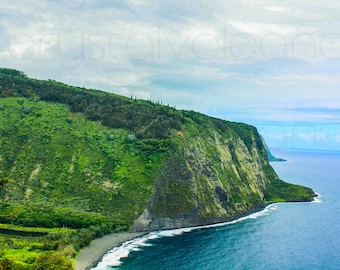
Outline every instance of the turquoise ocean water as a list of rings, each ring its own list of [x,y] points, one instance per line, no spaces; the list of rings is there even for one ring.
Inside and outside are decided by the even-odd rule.
[[[320,195],[313,203],[298,203],[274,204],[259,212],[236,221],[221,225],[154,232],[144,236],[125,243],[120,248],[115,248],[107,254],[95,269],[106,270],[113,269],[128,270],[177,269],[181,270],[206,269],[216,270],[225,269],[340,269],[340,152],[303,150],[282,150],[273,152],[276,156],[285,158],[289,162],[277,163],[271,163],[280,178],[288,182],[304,185],[310,187]]]

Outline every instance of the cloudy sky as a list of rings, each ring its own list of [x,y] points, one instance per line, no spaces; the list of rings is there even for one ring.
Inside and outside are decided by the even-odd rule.
[[[214,0],[205,1],[201,0],[86,0],[82,1],[2,0],[0,4],[0,65],[21,70],[32,77],[44,79],[55,79],[69,84],[94,88],[138,98],[158,100],[181,109],[191,109],[224,119],[249,123],[256,125],[271,147],[322,148],[340,150],[340,26],[340,4],[337,0],[314,1]]]

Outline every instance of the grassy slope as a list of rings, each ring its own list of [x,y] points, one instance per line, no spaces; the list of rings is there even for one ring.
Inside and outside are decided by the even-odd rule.
[[[0,112],[0,144],[1,150],[0,177],[7,177],[14,179],[15,183],[8,186],[7,191],[3,198],[10,206],[3,205],[2,220],[31,226],[42,225],[46,227],[65,226],[79,228],[97,224],[107,220],[114,224],[121,224],[126,229],[141,212],[150,194],[155,174],[166,154],[160,147],[169,142],[165,140],[155,141],[147,144],[149,149],[143,146],[151,140],[129,141],[129,132],[125,130],[106,128],[98,122],[89,121],[79,114],[70,112],[69,108],[65,105],[48,103],[41,101],[33,101],[23,98],[6,98],[1,101],[4,107]],[[39,216],[31,216],[32,224],[24,217],[27,210],[39,207]],[[76,219],[84,219],[83,223],[77,224],[76,220],[62,220],[64,213],[74,214]],[[30,113],[23,112],[29,107]],[[34,222],[34,218],[42,218]],[[47,221],[43,220],[45,213]]]

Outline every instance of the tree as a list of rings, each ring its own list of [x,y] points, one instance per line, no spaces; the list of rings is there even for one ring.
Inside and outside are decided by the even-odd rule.
[[[14,183],[14,180],[7,178],[0,178],[0,186],[4,186],[5,184]]]
[[[13,264],[11,260],[10,262],[10,260],[6,258],[0,261],[0,270],[8,270],[12,269],[12,264]]]

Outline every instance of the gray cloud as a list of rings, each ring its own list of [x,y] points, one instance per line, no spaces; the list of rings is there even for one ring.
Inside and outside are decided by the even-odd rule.
[[[340,37],[338,16],[340,7],[337,1],[312,2],[307,0],[297,1],[223,1],[219,0],[201,1],[188,0],[184,1],[133,0],[123,1],[45,1],[39,0],[21,1],[5,0],[0,3],[0,65],[19,69],[37,78],[51,78],[72,84],[111,91],[126,95],[136,94],[143,98],[159,99],[182,108],[193,109],[212,114],[229,110],[244,119],[259,111],[258,117],[282,119],[283,112],[290,109],[298,104],[303,108],[305,104],[317,108],[335,108],[340,98],[336,91],[338,83]],[[325,121],[325,111],[320,109],[313,117]],[[306,119],[306,113],[296,109],[294,117]],[[337,117],[331,121],[340,121]],[[243,109],[242,114],[236,112]]]

